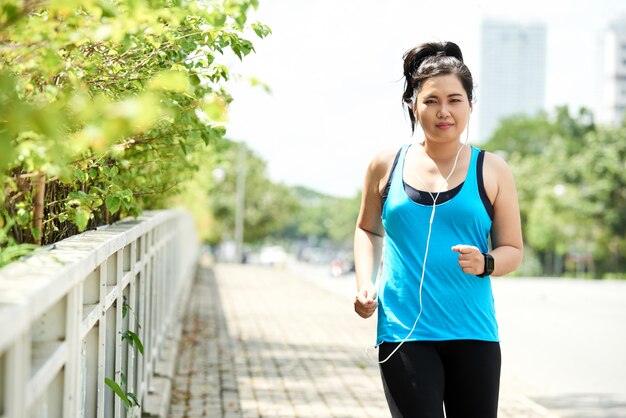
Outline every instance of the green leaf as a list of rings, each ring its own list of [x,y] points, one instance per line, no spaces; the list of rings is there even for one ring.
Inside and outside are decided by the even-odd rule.
[[[38,246],[31,244],[20,244],[4,248],[0,253],[0,267],[20,258],[21,256],[29,254],[35,250]]]
[[[264,38],[268,36],[268,35],[272,33],[271,29],[269,27],[258,22],[254,22],[251,26],[259,38]]]
[[[129,331],[134,341],[135,345],[138,349],[139,351],[142,355],[144,354],[144,350],[143,345],[138,335],[135,333],[131,331]]]
[[[182,46],[183,51],[188,54],[189,53],[193,52],[196,48],[197,46],[195,42],[186,38],[182,43],[181,48]]]
[[[88,224],[91,215],[91,211],[86,208],[80,207],[74,210],[74,222],[80,232],[83,232],[86,228]]]
[[[249,77],[248,79],[252,87],[259,87],[263,89],[266,93],[271,94],[272,92],[270,86],[266,83],[262,81],[255,77]]]
[[[31,212],[26,209],[22,207],[18,209],[16,214],[17,216],[17,223],[22,226],[28,224],[31,218]]]
[[[108,196],[106,199],[105,204],[107,209],[111,214],[115,214],[120,208],[122,202],[120,198],[116,196]]]
[[[52,51],[48,51],[44,56],[43,64],[46,66],[48,71],[53,72],[55,72],[62,67],[62,63],[57,53]]]
[[[105,379],[105,384],[114,391],[115,394],[121,399],[125,406],[127,410],[132,407],[132,403],[131,402],[128,398],[127,396],[118,384],[113,380],[107,377]]]
[[[184,73],[177,71],[166,70],[159,73],[149,81],[148,85],[151,90],[162,90],[182,93],[187,91],[190,85],[188,76]]]
[[[127,394],[128,398],[132,399],[132,400],[136,406],[141,407],[141,406],[138,401],[138,399],[135,393],[130,392],[128,393]]]
[[[185,141],[179,140],[178,142],[184,154],[186,155],[188,154],[186,146],[184,142]]]
[[[211,121],[218,122],[223,122],[227,121],[227,105],[225,100],[220,96],[213,94],[206,97],[203,101],[201,105],[201,109],[207,116]]]
[[[98,0],[97,3],[98,7],[102,10],[103,17],[107,17],[109,18],[114,17],[117,15],[117,11],[111,2],[110,2],[106,0]]]
[[[5,3],[0,10],[1,11],[0,16],[7,23],[11,23],[15,20],[21,15],[19,13],[20,9],[16,5],[6,2]]]
[[[126,341],[131,345],[136,347],[142,355],[144,354],[143,350],[143,345],[138,335],[132,331],[128,330],[122,334],[122,339]]]
[[[75,169],[73,172],[74,177],[80,182],[83,183],[87,182],[88,178],[88,176],[86,172],[80,169]]]
[[[120,372],[120,377],[122,385],[122,387],[126,388],[127,384],[127,378],[125,373],[122,369]]]

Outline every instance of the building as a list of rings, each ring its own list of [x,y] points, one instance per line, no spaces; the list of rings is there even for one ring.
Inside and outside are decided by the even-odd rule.
[[[511,22],[489,20],[483,22],[481,30],[481,73],[477,88],[477,105],[480,110],[478,137],[480,141],[487,141],[498,126],[501,119],[505,117],[519,114],[532,115],[545,108],[546,84],[546,27],[543,23],[522,24]]]
[[[603,74],[602,103],[598,117],[599,122],[617,125],[621,123],[625,115],[626,107],[626,16],[611,22],[605,36],[603,48]]]

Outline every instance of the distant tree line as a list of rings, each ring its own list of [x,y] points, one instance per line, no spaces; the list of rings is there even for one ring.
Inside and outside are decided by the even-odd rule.
[[[595,123],[592,113],[583,107],[572,114],[567,107],[558,107],[553,114],[542,113],[532,117],[518,116],[503,120],[484,148],[504,155],[512,168],[518,189],[526,251],[523,274],[589,277],[626,277],[626,121],[620,126],[602,126]]]
[[[220,155],[220,159],[206,175],[207,179],[203,184],[211,184],[211,188],[207,190],[208,203],[212,217],[207,226],[205,239],[209,242],[215,244],[224,240],[233,239],[236,212],[237,176],[242,174],[242,163],[245,176],[244,242],[251,245],[261,244],[268,241],[288,243],[305,242],[315,245],[322,243],[339,248],[350,248],[360,201],[360,196],[345,198],[328,195],[302,186],[287,186],[269,179],[265,162],[248,147],[239,143],[231,143]],[[239,146],[244,146],[245,161],[241,161]]]

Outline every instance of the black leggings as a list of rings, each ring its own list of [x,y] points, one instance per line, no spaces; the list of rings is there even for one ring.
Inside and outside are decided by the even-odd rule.
[[[444,418],[444,404],[446,418],[497,418],[501,357],[499,342],[489,342],[473,340],[454,340],[437,342],[405,342],[391,357],[388,361],[380,365],[385,394],[393,418]],[[379,361],[384,360],[400,343],[384,343],[379,348]]]

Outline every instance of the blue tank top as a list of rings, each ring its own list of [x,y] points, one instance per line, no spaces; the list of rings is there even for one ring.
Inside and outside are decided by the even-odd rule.
[[[468,339],[490,341],[499,341],[490,277],[483,278],[464,273],[458,265],[458,253],[452,251],[451,247],[458,244],[474,245],[484,252],[488,252],[488,240],[492,222],[480,196],[476,171],[476,163],[480,150],[472,146],[471,159],[465,180],[459,192],[449,200],[436,206],[422,290],[423,311],[418,323],[407,341],[434,341]],[[382,222],[386,232],[382,271],[379,285],[378,328],[377,343],[402,341],[407,337],[420,311],[419,290],[432,206],[419,204],[410,199],[404,190],[403,175],[405,157],[410,144],[402,147],[397,164],[393,171],[390,189],[382,211]]]

